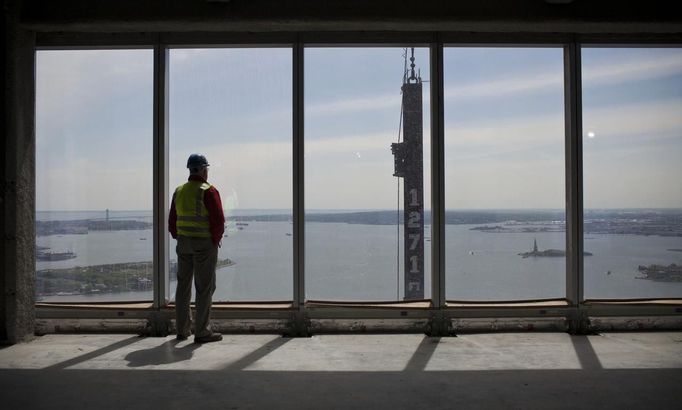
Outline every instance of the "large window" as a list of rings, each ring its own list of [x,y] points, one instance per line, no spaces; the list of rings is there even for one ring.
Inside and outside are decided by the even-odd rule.
[[[521,300],[551,298],[563,298],[565,294],[565,221],[563,52],[561,48],[453,48],[444,49],[445,175],[446,298],[450,300]]]
[[[682,297],[682,184],[680,180],[682,167],[682,48],[582,48],[584,201],[584,248],[594,254],[584,258],[585,298],[653,298]]]
[[[36,190],[37,300],[48,302],[135,301],[152,299],[153,262],[152,251],[152,198],[153,52],[149,50],[41,50],[36,53]]]
[[[416,300],[430,297],[430,231],[428,221],[424,221],[430,200],[429,121],[429,55],[428,48],[306,48],[305,53],[305,171],[306,236],[305,251],[306,298],[311,300],[376,301]],[[413,77],[411,67],[413,55],[415,67]]]
[[[220,249],[214,301],[244,301],[291,300],[293,295],[292,156],[292,48],[242,48],[228,49],[213,48],[209,49],[170,49],[169,112],[170,167],[170,191],[187,180],[186,160],[194,152],[204,153],[210,163],[208,180],[221,194],[226,220],[226,228]],[[176,283],[176,264],[175,241],[171,240],[170,259],[170,299],[174,298]]]
[[[167,227],[152,225],[154,154],[168,152],[167,200],[188,177],[186,161],[190,153],[203,153],[210,163],[209,180],[220,192],[227,221],[219,252],[215,302],[293,301],[295,283],[303,282],[305,301],[380,302],[429,301],[431,290],[431,57],[429,47],[304,46],[303,66],[294,65],[294,50],[289,46],[167,48],[167,78],[154,78],[154,49],[37,50],[36,55],[36,283],[37,301],[78,303],[153,300],[155,274],[169,274],[169,296],[162,290],[159,301],[174,298],[177,265],[174,240],[169,240],[169,273],[154,268],[154,233]],[[444,187],[444,245],[445,296],[448,301],[522,301],[566,298],[566,283],[578,282],[578,271],[566,272],[566,169],[582,171],[584,299],[682,298],[682,123],[682,48],[581,47],[582,170],[566,162],[566,135],[564,46],[450,46],[443,49]],[[304,182],[304,242],[294,242],[294,187]],[[303,114],[303,176],[294,182],[294,117]],[[154,113],[164,113],[157,124],[167,124],[168,146],[154,146]],[[154,85],[167,85],[167,109],[154,98]],[[302,271],[294,272],[295,243],[303,245]],[[293,112],[298,90],[303,90],[303,113]],[[294,66],[303,68],[303,84],[295,84]]]

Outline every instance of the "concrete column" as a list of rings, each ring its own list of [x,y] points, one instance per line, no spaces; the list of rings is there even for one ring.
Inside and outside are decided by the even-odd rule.
[[[7,340],[6,320],[5,309],[5,268],[4,264],[5,258],[5,245],[4,240],[5,224],[4,220],[5,188],[5,171],[4,166],[0,166],[0,197],[0,207],[2,211],[0,215],[0,252],[0,343]],[[5,152],[6,130],[5,126],[6,120],[6,67],[7,55],[6,51],[7,37],[7,10],[3,1],[2,14],[2,30],[0,30],[0,51],[3,58],[3,62],[0,66],[0,76],[3,80],[3,85],[0,89],[0,103],[2,115],[0,141],[2,144],[2,152]],[[0,159],[4,161],[4,155]]]
[[[2,189],[0,200],[2,210],[0,225],[2,229],[2,250],[0,256],[0,307],[0,339],[6,342],[15,343],[30,339],[34,335],[35,321],[35,126],[35,74],[34,66],[35,58],[35,33],[20,29],[18,12],[21,1],[5,1],[3,37],[4,68],[3,73],[3,137],[1,150],[2,166]]]

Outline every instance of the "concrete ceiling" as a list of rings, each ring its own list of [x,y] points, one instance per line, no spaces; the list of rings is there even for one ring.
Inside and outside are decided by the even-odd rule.
[[[551,0],[424,0],[414,1],[392,0],[129,0],[103,1],[80,0],[24,0],[21,9],[21,25],[36,31],[97,31],[101,32],[200,31],[248,31],[261,32],[284,31],[432,31],[598,33],[682,33],[682,14],[676,11],[677,2],[656,0],[640,1],[626,1],[604,0],[600,1],[576,0],[570,2]]]

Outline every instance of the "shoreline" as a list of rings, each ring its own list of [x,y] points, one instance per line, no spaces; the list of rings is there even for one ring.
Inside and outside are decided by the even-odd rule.
[[[82,266],[77,266],[70,268],[44,269],[36,271],[36,296],[39,298],[53,296],[63,296],[107,294],[136,291],[150,291],[153,287],[153,277],[154,267],[151,261]],[[232,259],[219,259],[216,265],[216,270],[237,264]],[[177,262],[170,262],[169,276],[177,272]]]

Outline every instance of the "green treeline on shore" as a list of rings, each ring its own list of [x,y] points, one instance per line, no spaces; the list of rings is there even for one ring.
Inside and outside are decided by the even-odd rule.
[[[46,269],[37,271],[36,280],[36,288],[38,296],[59,295],[110,293],[132,291],[148,291],[153,289],[153,262],[130,262],[128,263],[120,263],[56,269]],[[217,269],[235,264],[227,258],[218,260]],[[170,266],[170,274],[175,275],[177,271],[177,264],[173,261]]]

